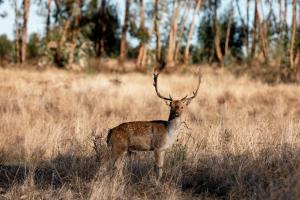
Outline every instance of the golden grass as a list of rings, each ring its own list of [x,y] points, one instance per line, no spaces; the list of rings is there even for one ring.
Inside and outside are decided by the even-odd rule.
[[[0,69],[0,199],[160,199],[295,199],[300,198],[299,138],[300,134],[300,87],[295,85],[282,85],[270,86],[257,82],[250,81],[247,77],[237,78],[223,71],[215,71],[203,70],[203,79],[198,96],[191,104],[184,117],[188,127],[183,127],[178,143],[167,152],[164,175],[161,183],[157,184],[154,179],[153,166],[153,157],[151,152],[138,153],[133,163],[126,162],[124,176],[108,174],[105,168],[107,161],[105,141],[107,130],[125,121],[163,119],[168,118],[168,108],[154,93],[151,75],[131,74],[120,75],[114,74],[100,74],[94,75],[69,73],[58,70],[50,70],[42,72]],[[178,75],[161,75],[158,86],[164,94],[172,93],[174,98],[179,98],[191,92],[195,88],[197,78],[189,74]]]

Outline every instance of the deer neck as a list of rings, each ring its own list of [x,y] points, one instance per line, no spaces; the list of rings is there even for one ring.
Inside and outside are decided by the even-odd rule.
[[[179,132],[180,127],[181,123],[181,118],[180,116],[176,116],[171,112],[169,116],[168,123],[168,133],[169,137],[175,140],[176,139]]]

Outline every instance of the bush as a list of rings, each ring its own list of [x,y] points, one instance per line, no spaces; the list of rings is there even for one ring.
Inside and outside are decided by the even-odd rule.
[[[11,51],[12,47],[12,45],[6,34],[0,36],[0,64],[3,64],[3,62],[5,59],[9,59],[9,55]]]
[[[37,58],[39,55],[40,57],[40,47],[41,41],[39,35],[36,33],[32,33],[29,38],[28,46],[28,50],[30,59]]]

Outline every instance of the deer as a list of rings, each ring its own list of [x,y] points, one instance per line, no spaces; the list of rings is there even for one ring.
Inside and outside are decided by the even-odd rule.
[[[107,144],[111,151],[110,168],[120,169],[123,163],[122,158],[127,152],[130,156],[131,153],[139,151],[154,151],[156,179],[160,180],[162,176],[165,152],[168,149],[174,144],[180,131],[180,127],[183,122],[181,118],[183,112],[186,108],[197,95],[201,81],[201,73],[199,76],[196,90],[193,91],[192,95],[188,96],[188,95],[178,100],[173,100],[172,96],[166,97],[159,92],[157,82],[160,72],[154,72],[153,77],[154,81],[153,85],[156,93],[159,98],[163,99],[170,108],[168,120],[139,121],[127,122],[121,124],[109,130],[107,137]]]

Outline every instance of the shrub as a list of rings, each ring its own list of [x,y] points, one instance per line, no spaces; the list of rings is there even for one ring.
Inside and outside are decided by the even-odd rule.
[[[8,38],[6,34],[0,36],[0,64],[3,64],[3,62],[5,59],[9,59],[9,55],[11,51],[12,47],[12,45]]]

